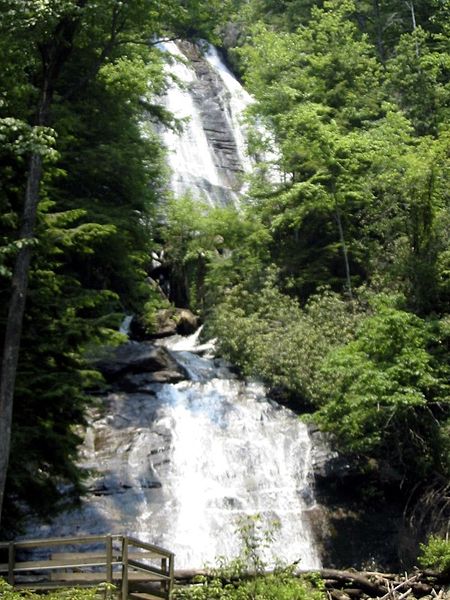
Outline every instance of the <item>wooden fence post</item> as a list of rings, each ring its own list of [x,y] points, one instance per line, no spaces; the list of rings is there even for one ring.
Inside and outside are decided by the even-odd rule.
[[[161,591],[165,594],[166,597],[168,597],[168,590],[169,586],[167,581],[161,581],[160,587]],[[162,558],[161,561],[161,570],[165,573],[163,574],[167,574],[168,570],[167,565],[167,558]]]
[[[170,555],[169,562],[169,573],[170,579],[169,584],[168,595],[168,599],[171,596],[174,584],[174,578],[175,580],[174,573],[174,566],[175,554],[171,553]]]
[[[128,600],[128,539],[125,535],[122,540],[122,600]]]
[[[10,542],[8,546],[8,582],[10,585],[14,585],[15,579],[14,575],[15,561],[15,547],[14,542]]]
[[[107,583],[111,584],[113,579],[112,558],[113,551],[112,542],[112,537],[110,533],[106,538],[106,575]]]

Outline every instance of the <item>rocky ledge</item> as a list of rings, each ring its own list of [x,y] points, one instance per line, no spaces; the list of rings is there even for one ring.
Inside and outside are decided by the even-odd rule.
[[[134,391],[153,383],[172,383],[189,378],[185,369],[178,363],[167,349],[161,346],[157,346],[149,342],[130,342],[122,345],[97,362],[96,365],[108,383],[116,383],[120,379],[122,388],[128,391]]]

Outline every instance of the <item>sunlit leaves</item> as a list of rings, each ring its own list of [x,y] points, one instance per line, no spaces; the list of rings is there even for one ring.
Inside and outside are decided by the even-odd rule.
[[[322,380],[321,389],[322,406],[315,416],[322,426],[336,435],[340,447],[351,453],[372,456],[388,461],[399,472],[399,476],[412,475],[416,469],[425,472],[432,465],[442,467],[440,455],[436,448],[439,435],[439,425],[427,403],[445,399],[440,396],[440,372],[435,368],[429,348],[432,338],[431,331],[423,320],[405,311],[377,301],[374,314],[363,321],[354,340],[329,355],[321,367]]]
[[[58,156],[55,149],[56,137],[56,132],[52,129],[47,127],[31,126],[21,120],[12,117],[0,118],[0,142],[3,152],[10,152],[15,155],[25,155],[31,152],[37,153],[49,159],[55,160]]]
[[[19,32],[27,29],[31,30],[39,26],[50,26],[63,16],[74,15],[78,8],[79,3],[74,0],[33,0],[33,3],[26,0],[0,0],[0,27],[6,27],[13,32]]]
[[[320,378],[319,367],[332,348],[342,345],[352,339],[356,325],[360,318],[357,307],[349,305],[330,292],[325,292],[312,298],[303,310],[295,300],[279,292],[276,286],[276,271],[269,272],[266,280],[259,293],[251,293],[242,286],[237,286],[226,297],[224,302],[218,306],[213,315],[212,326],[214,334],[218,336],[220,351],[242,369],[246,375],[259,375],[270,385],[298,395],[307,403],[314,403],[317,395]]]
[[[396,50],[396,54],[388,63],[388,85],[400,106],[411,120],[416,130],[420,135],[429,134],[435,135],[439,130],[441,123],[447,123],[450,109],[450,87],[449,83],[450,63],[450,54],[448,46],[437,50],[434,37],[419,27],[412,34],[405,34],[401,37]]]

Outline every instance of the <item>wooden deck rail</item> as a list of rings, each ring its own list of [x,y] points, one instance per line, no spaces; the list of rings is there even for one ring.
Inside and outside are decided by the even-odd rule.
[[[122,600],[126,600],[130,597],[144,599],[168,599],[173,586],[174,576],[174,554],[164,549],[128,536],[112,535],[16,541],[18,542],[0,542],[0,560],[7,558],[7,562],[0,563],[0,575],[5,574],[10,584],[34,589],[45,589],[75,586],[93,586],[104,582],[120,584],[120,595]]]

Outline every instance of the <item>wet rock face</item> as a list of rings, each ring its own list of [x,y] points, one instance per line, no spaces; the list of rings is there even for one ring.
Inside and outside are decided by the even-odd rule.
[[[176,196],[189,195],[204,200],[213,206],[239,205],[244,173],[250,171],[250,161],[246,153],[244,136],[241,123],[243,112],[252,100],[226,67],[215,49],[206,45],[203,52],[198,47],[186,42],[170,42],[161,45],[174,59],[171,70],[183,85],[170,85],[162,101],[167,109],[184,122],[183,131],[178,134],[161,129],[161,137],[168,150],[168,161],[172,172],[171,187]]]
[[[145,373],[146,379],[144,383],[158,383],[180,381],[187,378],[187,374],[184,368],[176,362],[168,350],[163,347],[144,342],[141,343],[132,342],[122,345],[114,351],[112,355],[106,359],[99,360],[96,365],[108,382],[113,382],[128,375],[128,379],[125,378],[125,384],[139,386],[142,381],[138,382],[134,379],[129,377],[130,374],[134,374]]]
[[[155,396],[155,389],[152,393],[110,393],[105,397],[102,409],[103,416],[92,416],[93,425],[87,432],[81,456],[85,466],[93,471],[88,486],[89,491],[94,497],[103,496],[111,496],[118,506],[118,512],[123,509],[123,503],[128,502],[125,497],[119,501],[113,497],[118,494],[136,494],[136,490],[161,488],[160,476],[157,472],[168,459],[167,453],[170,446],[171,434],[170,430],[163,427],[151,427],[157,418],[158,406],[155,402],[149,402],[149,395]],[[130,470],[130,462],[136,466]]]
[[[191,84],[191,92],[195,103],[198,107],[202,122],[203,128],[212,147],[215,158],[215,163],[223,179],[234,191],[239,191],[241,184],[241,177],[244,171],[239,155],[234,133],[229,120],[226,115],[229,110],[229,94],[218,75],[211,67],[202,55],[198,48],[188,42],[180,42],[180,47],[184,54],[188,57],[197,77],[196,81]]]
[[[326,434],[322,432],[314,425],[309,425],[309,431],[312,441],[312,461],[314,476],[316,483],[319,487],[323,486],[325,488],[331,485],[331,483],[337,480],[342,481],[348,477],[351,478],[354,474],[354,468],[351,462],[345,457],[333,450],[330,438]]]
[[[146,373],[128,374],[121,378],[120,383],[120,389],[127,392],[137,392],[146,393],[151,395],[155,395],[153,383],[177,383],[185,379],[185,376],[178,370],[162,370],[160,371]]]

